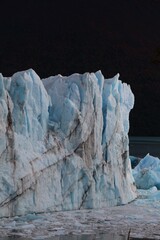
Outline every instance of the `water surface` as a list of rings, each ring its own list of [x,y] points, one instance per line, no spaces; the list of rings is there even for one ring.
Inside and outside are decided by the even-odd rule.
[[[130,142],[129,147],[130,151],[130,155],[142,158],[148,153],[150,153],[150,155],[160,158],[160,137],[131,137],[129,138]]]
[[[129,235],[125,236],[113,234],[108,234],[104,233],[106,234],[92,235],[80,235],[76,236],[76,235],[57,236],[49,238],[44,238],[44,240],[124,240],[128,240],[128,236]],[[11,236],[13,237],[8,237],[0,238],[0,240],[30,240],[32,239],[17,237],[19,236]],[[147,238],[134,238],[130,237],[129,239],[132,240],[147,240]],[[38,240],[43,240],[41,237],[39,238],[35,238]],[[148,240],[151,240],[149,237]]]

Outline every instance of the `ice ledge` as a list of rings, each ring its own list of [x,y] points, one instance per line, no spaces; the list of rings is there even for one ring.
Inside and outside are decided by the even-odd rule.
[[[16,73],[11,78],[6,78],[0,75],[0,191],[0,216],[7,216],[22,215],[26,213],[89,208],[98,208],[128,203],[136,197],[136,191],[132,177],[129,156],[128,140],[129,120],[129,113],[134,104],[134,97],[129,86],[121,82],[118,74],[112,79],[105,79],[101,72],[80,74],[74,74],[68,77],[63,77],[59,75],[45,79],[41,81],[38,75],[31,69]]]

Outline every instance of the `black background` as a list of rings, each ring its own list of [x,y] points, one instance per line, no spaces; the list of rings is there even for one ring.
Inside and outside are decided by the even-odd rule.
[[[135,106],[130,115],[130,135],[160,136],[160,102],[159,98],[160,94],[160,0],[108,0],[98,1],[76,0],[72,1],[40,0],[25,0],[18,1],[6,0],[0,4],[0,72],[5,76],[10,76],[17,71],[25,70],[29,68],[33,68],[41,78],[60,73],[63,75],[69,75],[76,72],[82,73],[96,71],[100,69],[106,78],[112,77],[119,72],[122,80],[130,84],[135,96]]]

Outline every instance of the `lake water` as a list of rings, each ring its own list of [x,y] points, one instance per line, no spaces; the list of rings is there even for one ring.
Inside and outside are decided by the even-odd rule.
[[[160,137],[131,137],[129,138],[130,142],[130,145],[129,143],[130,149],[130,155],[142,158],[148,153],[149,153],[154,156],[160,158]]]
[[[45,239],[47,238],[44,239],[46,240],[128,240],[128,237],[129,236],[124,236],[112,234],[102,234],[98,235],[81,235],[77,236],[75,235],[61,236],[57,236],[50,238]],[[0,240],[30,240],[30,239],[18,237],[17,236],[15,237],[8,237],[0,238]],[[141,239],[145,240],[147,238],[129,238],[131,240],[143,240]],[[42,238],[37,238],[37,240],[42,240]],[[149,238],[148,240],[150,240]]]

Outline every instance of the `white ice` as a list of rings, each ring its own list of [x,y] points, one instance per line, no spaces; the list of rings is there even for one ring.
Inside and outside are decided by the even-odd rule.
[[[139,163],[133,170],[133,174],[137,188],[142,189],[149,189],[154,186],[160,189],[160,159],[156,157],[154,157],[149,154],[147,154]]]

